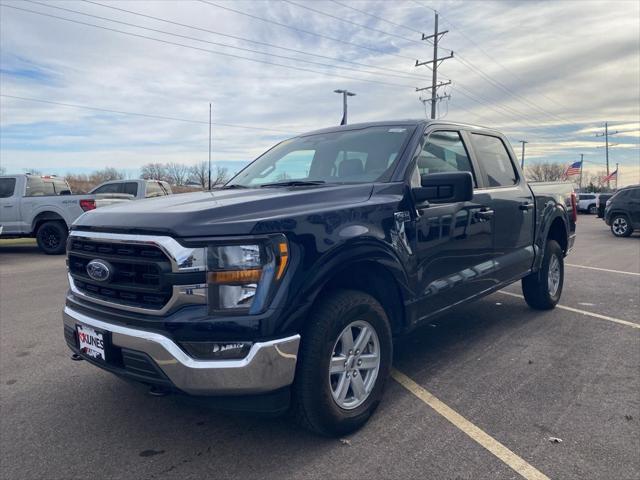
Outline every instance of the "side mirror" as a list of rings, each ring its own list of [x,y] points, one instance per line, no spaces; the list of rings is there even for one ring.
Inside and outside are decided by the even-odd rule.
[[[422,203],[426,202],[435,203],[452,203],[468,201],[473,198],[473,178],[471,172],[446,172],[421,175],[421,187],[414,188],[412,189],[414,197],[417,203]]]

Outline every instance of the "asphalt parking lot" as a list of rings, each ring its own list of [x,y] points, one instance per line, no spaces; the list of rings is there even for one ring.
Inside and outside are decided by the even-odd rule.
[[[390,380],[382,406],[364,429],[344,439],[322,439],[306,433],[284,419],[270,419],[217,412],[175,396],[157,398],[83,362],[71,362],[62,334],[60,312],[66,288],[64,257],[46,257],[31,246],[0,246],[0,476],[5,479],[134,478],[239,478],[334,478],[508,479],[513,478],[600,479],[640,479],[640,237],[614,238],[602,220],[581,214],[576,249],[568,256],[562,307],[549,312],[531,311],[520,297],[520,284],[460,309],[396,343],[396,380]]]

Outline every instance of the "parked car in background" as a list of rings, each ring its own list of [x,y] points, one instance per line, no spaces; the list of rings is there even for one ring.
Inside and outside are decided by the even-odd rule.
[[[600,193],[597,198],[596,201],[597,218],[604,218],[604,213],[606,206],[606,202],[615,194],[613,193]]]
[[[111,194],[123,195],[128,195],[135,200],[139,199],[164,196],[172,194],[171,186],[164,181],[137,179],[131,180],[114,180],[105,182],[99,185],[89,192],[91,194],[112,195]]]
[[[592,214],[596,214],[597,210],[597,201],[599,194],[595,193],[579,193],[578,196],[578,211],[587,213]]]
[[[609,225],[613,234],[618,237],[627,237],[631,235],[633,231],[640,228],[640,184],[619,189],[606,203],[604,218],[607,225]]]
[[[91,212],[73,224],[68,247],[69,285],[63,316],[65,340],[75,356],[112,373],[151,386],[154,392],[214,396],[231,408],[255,408],[274,413],[293,407],[293,417],[310,430],[326,435],[344,435],[362,426],[377,408],[392,366],[392,338],[406,333],[461,304],[471,302],[521,279],[525,300],[533,309],[553,309],[563,290],[564,259],[574,245],[577,207],[571,182],[528,184],[507,138],[495,130],[447,122],[396,121],[334,127],[285,140],[254,161],[220,189],[139,201]],[[75,394],[78,402],[85,401],[81,385]]]
[[[73,221],[85,212],[96,208],[124,201],[122,198],[103,198],[99,196],[87,194],[81,195],[73,195],[67,182],[60,177],[25,174],[0,176],[0,238],[35,237],[39,248],[47,254],[64,254],[68,230]]]

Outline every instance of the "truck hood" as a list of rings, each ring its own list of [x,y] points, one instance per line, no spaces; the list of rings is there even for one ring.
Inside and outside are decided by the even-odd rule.
[[[156,198],[125,202],[93,210],[79,217],[73,225],[74,229],[131,233],[158,233],[180,237],[238,235],[293,230],[300,219],[317,213],[349,207],[356,203],[366,202],[370,198],[373,187],[372,183],[352,185],[264,188],[216,190],[209,192],[199,192],[184,194],[177,194]]]

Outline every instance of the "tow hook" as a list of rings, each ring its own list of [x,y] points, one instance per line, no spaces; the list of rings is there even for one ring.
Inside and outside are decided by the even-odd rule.
[[[72,361],[82,361],[84,360],[79,354],[75,353],[73,353],[70,358],[71,358]]]

